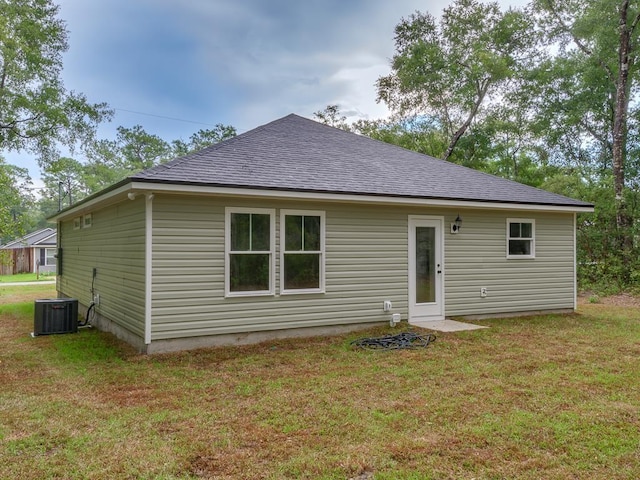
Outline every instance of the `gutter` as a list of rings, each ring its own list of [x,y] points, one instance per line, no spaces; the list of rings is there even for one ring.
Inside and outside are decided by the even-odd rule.
[[[468,199],[415,197],[346,192],[317,191],[250,187],[245,186],[200,184],[195,182],[179,182],[159,181],[129,177],[66,208],[48,218],[49,221],[57,221],[86,213],[98,207],[102,207],[121,201],[129,193],[143,193],[196,194],[200,195],[279,199],[289,199],[338,203],[350,203],[383,205],[447,207],[456,208],[537,211],[576,213],[589,213],[594,211],[594,205],[583,202],[576,204],[549,204]]]

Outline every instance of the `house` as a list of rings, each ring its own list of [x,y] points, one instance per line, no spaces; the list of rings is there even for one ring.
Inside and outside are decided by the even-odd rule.
[[[0,274],[35,273],[56,273],[56,260],[55,256],[56,252],[57,238],[56,230],[51,228],[45,228],[29,234],[0,246],[0,254],[4,254],[0,263]]]
[[[94,300],[100,328],[109,330],[147,353],[216,345],[253,342],[282,336],[323,334],[389,322],[394,318],[421,324],[451,316],[489,316],[547,311],[573,311],[576,305],[576,213],[593,211],[593,205],[490,175],[318,123],[292,114],[210,147],[136,174],[58,213],[52,220],[57,220],[62,263],[57,282],[58,295],[77,298],[84,309]]]

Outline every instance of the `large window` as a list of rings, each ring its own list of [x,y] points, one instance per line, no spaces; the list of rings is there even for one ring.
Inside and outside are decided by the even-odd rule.
[[[316,211],[304,211],[282,210],[280,218],[281,238],[280,242],[281,260],[280,274],[281,282],[280,293],[315,293],[324,291],[324,235],[325,229],[324,212]]]
[[[274,293],[274,258],[275,236],[275,210],[269,209],[227,208],[225,217],[226,283],[226,296],[255,295],[270,295]]]
[[[531,219],[507,219],[507,258],[511,259],[530,258],[535,258],[535,221]]]

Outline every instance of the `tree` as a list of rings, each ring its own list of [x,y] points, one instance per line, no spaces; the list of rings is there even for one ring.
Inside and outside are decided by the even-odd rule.
[[[147,132],[139,124],[131,128],[119,127],[116,141],[120,150],[121,160],[124,166],[134,172],[150,168],[170,159],[174,155],[169,143],[162,139],[158,136]]]
[[[66,206],[70,206],[77,201],[92,193],[87,184],[87,171],[85,165],[74,159],[65,157],[62,157],[54,161],[48,163],[43,170],[42,179],[45,185],[45,189],[42,193],[42,197],[47,200],[48,207],[46,213],[50,215]]]
[[[498,101],[501,87],[515,77],[524,55],[531,43],[530,28],[528,17],[518,10],[501,11],[498,3],[481,3],[475,0],[458,0],[445,9],[438,25],[431,14],[418,12],[401,21],[395,28],[396,53],[392,60],[392,74],[377,79],[378,101],[384,101],[391,110],[403,116],[412,115],[427,115],[436,119],[449,140],[447,147],[439,156],[447,160],[451,157],[458,143],[480,113],[481,107],[490,100]]]
[[[56,157],[57,143],[63,144],[72,149],[79,143],[84,143],[92,138],[99,123],[110,117],[112,113],[104,103],[90,104],[84,95],[66,90],[61,79],[63,53],[69,49],[65,22],[57,17],[59,9],[51,0],[0,0],[0,150],[27,150],[40,156],[39,160],[45,163]]]
[[[31,184],[31,180],[26,169],[5,163],[4,159],[0,158],[0,245],[19,236],[24,235],[26,223],[26,213],[33,201],[33,197],[29,190]]]
[[[563,115],[569,128],[579,128],[583,134],[573,139],[578,151],[597,145],[596,154],[602,158],[602,174],[610,172],[613,186],[618,245],[625,259],[622,264],[629,265],[633,244],[632,217],[629,211],[626,173],[630,138],[638,142],[640,112],[637,95],[640,78],[638,67],[638,58],[640,51],[638,24],[640,20],[640,6],[627,0],[603,0],[554,2],[549,0],[536,0],[534,4],[537,12],[539,25],[543,28],[548,43],[558,51],[557,55],[543,65],[547,70],[546,81],[553,83],[565,106],[570,106],[571,116]],[[569,81],[561,80],[568,72],[572,74]],[[629,270],[623,274],[629,276]]]
[[[351,126],[346,121],[347,117],[341,114],[340,107],[336,104],[329,104],[322,110],[314,112],[314,117],[318,122],[347,131],[352,131]]]
[[[209,146],[231,138],[237,135],[236,129],[232,126],[220,124],[216,124],[213,129],[201,129],[190,136],[188,142],[178,139],[171,142],[173,149],[173,156],[177,157],[185,155],[189,153],[201,150]]]
[[[58,158],[43,166],[43,177],[46,187],[45,194],[39,203],[40,210],[49,215],[57,210],[60,182],[63,186],[64,203],[79,201],[86,196],[101,190],[133,174],[160,164],[178,156],[184,155],[235,136],[236,130],[231,126],[218,124],[212,129],[200,130],[190,136],[188,142],[179,139],[168,142],[156,135],[148,133],[140,124],[130,128],[121,126],[117,128],[117,137],[113,140],[104,139],[91,141],[83,147],[87,162],[82,162],[69,158]]]

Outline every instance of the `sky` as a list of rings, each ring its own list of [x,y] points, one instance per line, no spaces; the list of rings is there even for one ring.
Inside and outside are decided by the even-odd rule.
[[[390,60],[394,53],[394,26],[417,9],[438,16],[449,0],[84,0],[56,0],[60,8],[59,17],[65,20],[69,36],[69,50],[64,57],[63,81],[66,89],[84,93],[92,103],[105,102],[116,112],[111,122],[100,127],[99,138],[114,139],[117,126],[131,127],[140,124],[146,131],[169,141],[180,138],[185,140],[196,131],[220,123],[233,126],[241,133],[291,113],[307,117],[331,104],[337,104],[349,120],[382,118],[388,114],[386,106],[376,103],[376,79],[390,72]],[[33,155],[0,152],[8,162],[27,168],[38,186],[39,169]]]

